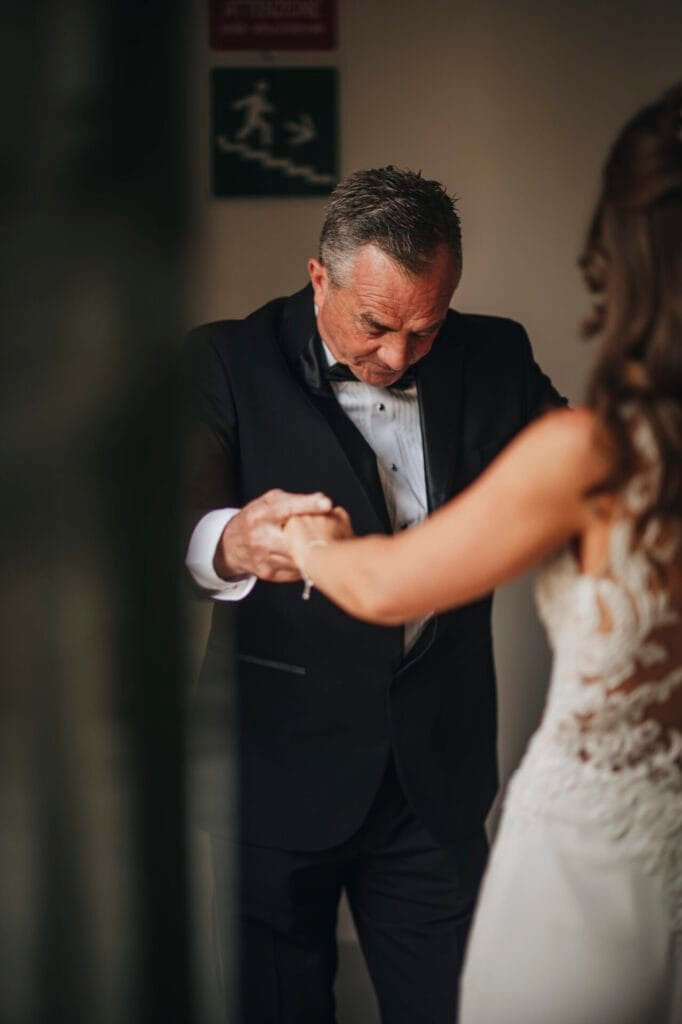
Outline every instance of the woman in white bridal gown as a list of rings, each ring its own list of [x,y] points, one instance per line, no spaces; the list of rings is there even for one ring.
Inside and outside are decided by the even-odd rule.
[[[551,413],[525,430],[472,486],[422,524],[393,537],[354,538],[346,514],[291,519],[285,529],[302,575],[348,612],[376,623],[395,624],[472,600],[538,563],[537,602],[554,651],[553,673],[544,717],[512,782],[473,925],[463,974],[460,1024],[672,1024],[682,1018],[682,84],[637,115],[620,133],[606,163],[601,193],[582,263],[589,286],[598,294],[589,329],[601,338],[600,351],[584,409]]]

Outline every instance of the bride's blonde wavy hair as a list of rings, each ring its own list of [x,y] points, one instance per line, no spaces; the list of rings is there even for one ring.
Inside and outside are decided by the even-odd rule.
[[[661,456],[661,483],[656,498],[642,519],[642,527],[651,516],[682,518],[682,82],[631,118],[617,138],[605,163],[601,192],[579,263],[596,303],[582,327],[585,337],[598,336],[602,343],[588,386],[587,400],[605,427],[615,454],[613,473],[593,493],[619,490],[636,471],[638,461],[623,408],[632,406],[649,424]]]

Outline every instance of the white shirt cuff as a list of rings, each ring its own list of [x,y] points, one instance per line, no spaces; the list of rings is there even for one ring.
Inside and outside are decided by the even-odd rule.
[[[194,580],[200,587],[212,591],[211,597],[216,600],[229,601],[241,600],[250,593],[256,582],[257,576],[249,576],[232,579],[224,579],[216,573],[213,564],[216,549],[226,525],[241,510],[232,508],[215,509],[203,516],[194,529],[188,547],[185,563]]]

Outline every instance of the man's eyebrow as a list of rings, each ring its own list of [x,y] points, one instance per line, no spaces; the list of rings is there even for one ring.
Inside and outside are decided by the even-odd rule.
[[[422,334],[430,333],[441,328],[445,322],[445,318],[441,318],[433,323],[424,327],[420,328],[416,333],[424,333]]]
[[[378,321],[369,313],[364,312],[359,314],[358,319],[362,324],[364,326],[370,329],[383,332],[391,332],[395,330],[395,328],[384,324]]]
[[[358,319],[364,327],[383,333],[394,332],[396,328],[384,324],[378,321],[369,313],[363,312],[358,315]],[[437,321],[418,330],[414,333],[427,334],[437,330],[445,323],[445,318],[442,318]]]

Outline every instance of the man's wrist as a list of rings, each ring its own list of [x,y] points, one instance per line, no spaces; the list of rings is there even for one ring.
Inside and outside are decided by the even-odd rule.
[[[213,561],[213,568],[217,575],[223,580],[232,582],[242,580],[248,578],[251,574],[245,570],[239,570],[228,562],[225,557],[221,537]]]
[[[216,556],[221,544],[223,534],[229,523],[241,510],[233,508],[222,508],[208,513],[197,523],[190,540],[186,560],[187,566],[196,583],[204,589],[214,592],[224,592],[228,594],[234,591],[241,593],[247,583],[254,579],[250,573],[238,571],[240,567],[225,563],[221,568],[232,575],[225,576],[217,571]]]
[[[246,566],[241,566],[235,557],[227,558],[226,551],[230,546],[230,536],[234,531],[233,525],[238,518],[239,512],[228,520],[218,540],[213,560],[213,569],[219,577],[227,581],[238,581],[251,575]]]

